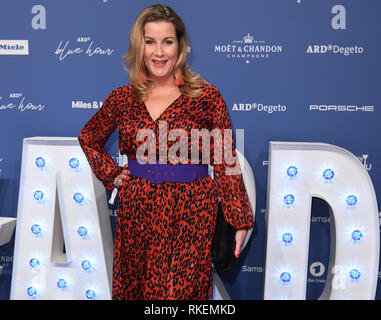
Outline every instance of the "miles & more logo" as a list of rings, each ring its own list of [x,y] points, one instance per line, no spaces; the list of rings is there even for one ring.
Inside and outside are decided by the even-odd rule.
[[[87,102],[80,100],[76,100],[78,101],[72,101],[72,109],[98,109],[102,107],[103,103],[102,101],[97,101]]]

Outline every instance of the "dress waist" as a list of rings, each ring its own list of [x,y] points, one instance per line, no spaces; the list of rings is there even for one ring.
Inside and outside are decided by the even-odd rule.
[[[208,176],[208,164],[180,164],[176,165],[157,163],[151,163],[141,164],[136,160],[132,159],[128,159],[128,168],[131,174],[135,176],[143,178],[148,179],[155,184],[159,184],[163,182],[191,182],[198,178],[200,178]]]

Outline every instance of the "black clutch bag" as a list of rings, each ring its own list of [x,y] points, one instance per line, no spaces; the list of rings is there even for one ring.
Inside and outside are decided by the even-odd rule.
[[[213,264],[218,273],[229,274],[236,260],[234,253],[235,247],[235,236],[236,230],[225,220],[224,215],[222,209],[222,205],[219,201],[218,208],[217,218],[216,225],[214,235],[212,241],[211,255]]]

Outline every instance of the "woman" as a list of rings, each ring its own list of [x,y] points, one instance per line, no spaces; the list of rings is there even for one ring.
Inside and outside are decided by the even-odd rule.
[[[175,145],[176,140],[167,141],[163,149],[159,135],[164,130],[182,129],[191,137],[191,129],[220,129],[232,129],[224,100],[217,89],[189,70],[186,63],[188,43],[184,25],[180,17],[168,6],[154,5],[142,10],[131,30],[129,51],[125,58],[131,83],[113,90],[100,109],[83,128],[78,138],[94,173],[104,184],[107,190],[111,190],[116,186],[119,190],[119,205],[114,248],[113,299],[209,299],[212,293],[212,279],[210,250],[214,229],[219,198],[227,221],[236,228],[236,257],[240,254],[248,229],[253,228],[253,217],[239,167],[236,174],[225,174],[228,168],[234,170],[233,166],[224,161],[214,165],[214,180],[207,173],[207,164],[190,163],[191,142],[182,138],[187,147],[187,153],[165,152]],[[104,149],[104,144],[116,128],[118,128],[120,153],[128,156],[128,164],[124,168],[116,165]],[[156,164],[141,164],[137,153],[148,144],[154,151]],[[145,141],[139,138],[142,131],[151,133]],[[212,142],[211,158],[219,142]],[[155,176],[155,172],[162,172],[160,177]]]

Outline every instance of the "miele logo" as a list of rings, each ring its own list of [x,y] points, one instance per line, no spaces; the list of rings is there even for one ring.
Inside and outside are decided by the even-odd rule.
[[[28,40],[0,40],[0,55],[29,55],[29,45]]]

